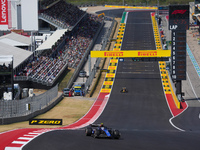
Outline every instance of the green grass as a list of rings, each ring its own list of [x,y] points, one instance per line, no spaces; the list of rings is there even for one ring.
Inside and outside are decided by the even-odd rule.
[[[67,84],[72,76],[74,72],[74,69],[71,69],[67,72],[66,73],[64,77],[63,77],[59,83],[58,90],[59,91],[61,92],[63,89],[64,88],[68,85]]]

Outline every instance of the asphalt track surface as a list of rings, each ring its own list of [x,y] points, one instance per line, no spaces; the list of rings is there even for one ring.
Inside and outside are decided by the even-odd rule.
[[[122,135],[119,140],[105,139],[95,139],[91,137],[85,137],[84,129],[76,130],[64,130],[52,131],[41,135],[30,142],[30,143],[23,147],[23,150],[68,150],[66,149],[75,150],[112,150],[110,149],[120,150],[184,150],[188,149],[197,150],[200,148],[200,141],[199,143],[200,136],[199,132],[193,132],[189,131],[183,132],[179,131],[170,124],[169,120],[172,116],[166,102],[163,90],[159,71],[158,62],[133,62],[129,57],[123,62],[119,62],[115,80],[108,104],[101,116],[97,119],[96,123],[100,123],[102,122],[107,126],[112,128],[119,129]],[[137,12],[130,12],[128,18],[122,46],[122,50],[155,49],[154,38],[149,11],[141,12],[135,11]],[[126,86],[128,90],[128,93],[120,93],[121,88]],[[147,42],[149,44],[143,44]]]
[[[182,83],[185,84],[186,84],[183,89],[183,90],[187,95],[186,94],[185,99],[187,102],[189,107],[186,109],[184,113],[178,116],[172,120],[173,123],[180,128],[186,130],[184,131],[200,132],[200,104],[199,102],[200,98],[200,94],[198,91],[200,90],[199,81],[199,77],[188,55],[187,58],[187,82]],[[194,86],[192,87],[191,88],[191,83]],[[194,92],[194,91],[196,91],[195,95]]]

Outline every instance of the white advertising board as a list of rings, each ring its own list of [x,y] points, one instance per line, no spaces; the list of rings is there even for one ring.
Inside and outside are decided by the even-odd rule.
[[[26,31],[37,31],[38,29],[38,0],[21,0],[21,7],[22,23],[22,29]]]

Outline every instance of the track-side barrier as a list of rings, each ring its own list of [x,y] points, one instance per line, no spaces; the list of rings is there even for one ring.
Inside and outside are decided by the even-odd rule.
[[[166,63],[164,62],[159,62],[160,71],[162,80],[163,88],[167,99],[168,98],[170,94],[171,95],[175,104],[176,108],[181,109],[181,104],[177,98],[173,90],[169,77],[168,71],[166,69]],[[162,51],[163,50],[162,47],[160,35],[156,19],[155,18],[155,13],[152,13],[151,16],[152,21],[153,25],[154,35],[156,45],[156,49],[159,51]],[[171,54],[171,49],[170,52]]]

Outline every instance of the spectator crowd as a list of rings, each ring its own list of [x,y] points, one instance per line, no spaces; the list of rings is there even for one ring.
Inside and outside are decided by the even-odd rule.
[[[84,11],[80,10],[77,6],[70,4],[69,4],[62,0],[60,0],[60,1],[56,3],[52,6],[47,9],[44,10],[41,14],[43,17],[49,20],[50,20],[56,24],[60,26],[65,27],[65,28],[74,26],[78,21],[85,13]],[[46,3],[46,5],[48,4],[50,3]]]
[[[86,15],[69,34],[66,34],[58,40],[54,46],[49,50],[44,50],[40,55],[36,56],[31,60],[29,61],[25,67],[16,74],[16,76],[27,76],[42,82],[48,82],[52,83],[63,68],[67,65],[68,65],[68,67],[76,68],[80,62],[92,40],[93,39],[95,34],[98,30],[103,20],[97,16],[89,14],[86,14]],[[58,49],[59,44],[64,42],[65,43],[63,47],[60,49]],[[57,17],[57,11],[52,11],[52,16]],[[78,20],[75,16],[75,20],[73,20],[74,16],[70,20],[74,23]],[[71,14],[68,16],[68,14],[64,14],[66,15],[70,18]],[[63,4],[63,1],[59,1],[62,2]],[[65,13],[64,11],[63,14]]]

